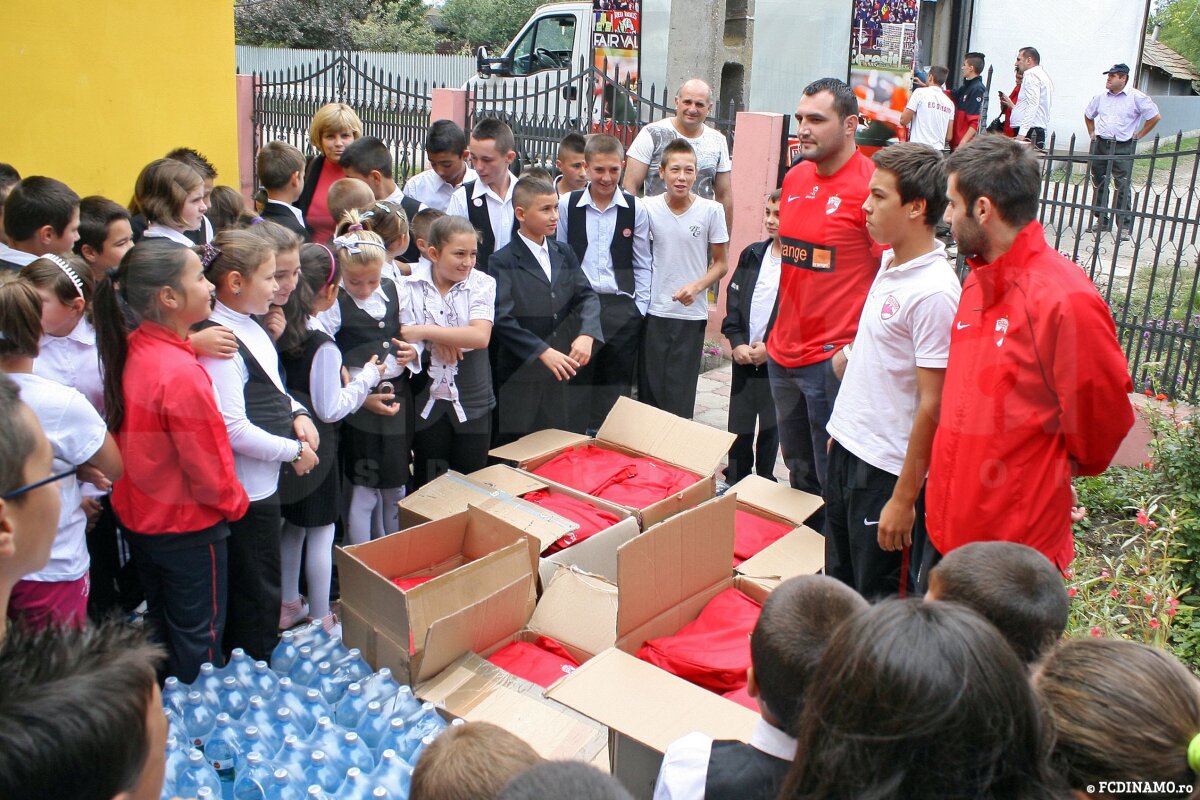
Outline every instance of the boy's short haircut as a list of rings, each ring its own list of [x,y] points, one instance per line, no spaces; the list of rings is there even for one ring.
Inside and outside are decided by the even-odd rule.
[[[938,85],[944,85],[949,75],[949,69],[944,66],[936,65],[930,67],[928,71],[929,80]]]
[[[247,230],[270,243],[276,254],[284,253],[294,250],[298,250],[304,242],[302,238],[292,230],[278,223],[266,219],[256,218],[249,226]]]
[[[967,53],[964,57],[964,61],[974,69],[977,74],[982,75],[986,60],[983,53],[973,51]]]
[[[584,135],[576,131],[573,131],[566,134],[560,141],[558,151],[560,157],[564,150],[574,153],[584,154],[585,152],[587,141]]]
[[[79,196],[65,184],[52,178],[40,176],[31,176],[17,183],[11,190],[4,202],[4,230],[10,241],[21,242],[31,239],[41,227],[49,224],[57,236],[61,236],[71,221],[80,201]]]
[[[376,137],[365,136],[355,140],[346,146],[339,159],[339,165],[344,169],[349,169],[364,176],[368,175],[373,171],[378,171],[386,178],[393,178],[393,160],[386,144]]]
[[[478,140],[494,140],[496,151],[502,156],[515,150],[515,139],[511,129],[504,121],[494,118],[485,118],[476,123],[471,133],[471,138]]]
[[[782,191],[779,187],[772,192],[768,195],[767,200],[769,202],[773,202],[778,203],[781,201]]]
[[[578,761],[547,761],[527,769],[508,782],[498,796],[498,800],[544,800],[548,798],[570,798],[574,800],[632,800],[632,796],[615,778],[588,764]]]
[[[218,174],[214,165],[203,155],[193,148],[180,147],[171,151],[163,157],[184,163],[190,166],[200,174],[203,180],[215,180]]]
[[[1068,620],[1069,602],[1062,576],[1052,562],[1034,548],[1010,541],[973,542],[952,550],[930,572],[930,586],[936,600],[958,603],[971,608],[997,627],[1025,664],[1032,664],[1052,648],[1063,634]]]
[[[528,178],[549,183],[553,186],[554,177],[551,171],[540,165],[533,165],[524,169],[520,177],[523,178]]]
[[[446,215],[445,213],[433,208],[427,208],[419,211],[412,219],[410,225],[411,236],[415,239],[420,239],[428,242],[429,238],[430,230],[435,222],[440,218]]]
[[[130,220],[131,216],[126,208],[108,198],[97,195],[82,198],[80,205],[79,237],[74,246],[74,252],[78,255],[82,255],[82,246],[87,245],[98,253],[102,252],[104,244],[108,238],[110,225],[119,220]]]
[[[449,727],[423,751],[412,775],[410,800],[493,800],[511,778],[542,760],[531,746],[503,728],[487,722],[470,722]]]
[[[1040,196],[1041,172],[1039,162],[1029,148],[1002,134],[981,134],[967,145],[956,150],[945,161],[946,174],[955,176],[957,193],[961,196],[967,208],[972,208],[976,200],[985,195],[991,200],[1000,218],[1013,227],[1022,228],[1036,217]]]
[[[348,211],[355,210],[369,206],[375,201],[375,196],[369,185],[360,179],[350,178],[342,178],[331,184],[327,196],[327,204],[331,217],[335,220],[341,220]]]
[[[697,158],[694,147],[686,140],[681,138],[677,138],[668,143],[664,148],[661,158],[660,166],[660,170],[666,169],[669,163],[670,157],[674,155],[688,155],[695,161]]]
[[[465,131],[456,123],[450,120],[438,120],[430,125],[427,136],[425,150],[429,155],[449,153],[460,156],[467,148],[467,137]]]
[[[778,721],[780,729],[792,736],[796,735],[807,689],[815,674],[816,667],[833,633],[843,621],[866,610],[870,605],[849,586],[835,579],[818,575],[794,577],[784,581],[768,595],[750,639],[751,659],[761,702]]]
[[[20,182],[21,178],[19,172],[9,164],[0,162],[0,203],[7,194],[7,192],[10,188]]]
[[[6,374],[0,371],[0,440],[6,444],[0,450],[0,496],[26,485],[25,466],[39,443],[26,417],[19,412],[21,402],[19,386]],[[21,502],[24,495],[14,498],[10,502]]]
[[[941,153],[925,145],[913,142],[904,142],[878,150],[872,158],[877,168],[887,171],[895,178],[901,202],[905,204],[922,198],[926,205],[924,220],[926,226],[934,227],[941,221],[947,204],[945,163]]]
[[[612,134],[594,134],[587,138],[583,151],[586,161],[590,161],[594,157],[600,155],[614,155],[621,159],[625,158],[625,150],[620,140]]]
[[[279,190],[287,186],[294,174],[298,172],[303,176],[305,168],[305,160],[301,151],[289,143],[282,141],[270,141],[259,150],[256,160],[256,169],[260,184],[269,191]]]
[[[515,208],[527,209],[537,197],[549,195],[557,197],[554,187],[550,182],[533,177],[524,177],[517,182],[513,191],[513,197],[512,201]]]
[[[0,796],[13,798],[68,797],[74,800],[108,800],[135,787],[150,756],[147,723],[154,702],[157,666],[162,659],[162,651],[149,643],[141,629],[111,621],[78,630],[50,628],[33,634],[19,628],[12,630],[0,650]]]

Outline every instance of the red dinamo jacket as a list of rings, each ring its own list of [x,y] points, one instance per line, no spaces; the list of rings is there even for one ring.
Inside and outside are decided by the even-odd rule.
[[[927,487],[927,525],[932,542],[941,554],[980,539],[1016,541],[1035,547],[1065,572],[1073,557],[1070,475],[1097,475],[1107,467],[1134,420],[1129,396],[1132,389],[1126,358],[1117,340],[1111,312],[1084,271],[1046,245],[1041,225],[1033,220],[1020,231],[1010,250],[991,263],[972,260],[951,335],[950,354]]]

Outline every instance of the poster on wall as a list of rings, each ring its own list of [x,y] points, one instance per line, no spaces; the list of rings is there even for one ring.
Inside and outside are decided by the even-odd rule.
[[[861,115],[868,128],[860,137],[881,144],[897,135],[900,117],[911,93],[913,69],[917,46],[917,33],[920,10],[920,0],[854,0],[850,47],[850,83],[858,99]]]
[[[631,95],[637,95],[640,83],[640,56],[641,0],[593,0],[593,47],[595,68],[606,73],[608,81],[598,81],[596,85],[598,116],[602,121],[620,123],[634,122],[635,116]],[[628,92],[614,89],[612,82],[628,89]]]

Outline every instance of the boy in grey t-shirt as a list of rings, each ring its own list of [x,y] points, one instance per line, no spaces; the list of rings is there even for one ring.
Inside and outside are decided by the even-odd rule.
[[[692,191],[696,180],[696,155],[689,142],[677,139],[664,148],[659,174],[667,188],[666,193],[644,201],[650,224],[654,264],[649,308],[639,368],[639,398],[644,402],[688,419],[693,416],[704,332],[708,317],[707,291],[726,274],[728,237],[722,205],[698,196]]]

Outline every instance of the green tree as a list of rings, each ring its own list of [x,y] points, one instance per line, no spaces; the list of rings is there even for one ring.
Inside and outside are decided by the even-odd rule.
[[[1169,0],[1159,6],[1154,22],[1162,26],[1159,39],[1181,54],[1194,65],[1200,65],[1200,0]]]
[[[446,0],[439,15],[454,39],[465,42],[471,49],[480,45],[499,47],[508,43],[542,0]]]
[[[430,52],[437,41],[425,18],[422,0],[266,0],[266,2],[247,2],[235,7],[235,33],[238,44],[319,49],[350,49],[413,52]]]

